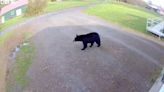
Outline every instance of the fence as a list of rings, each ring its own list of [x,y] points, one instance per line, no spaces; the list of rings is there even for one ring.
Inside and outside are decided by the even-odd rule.
[[[164,16],[159,16],[161,17],[158,17],[154,19],[152,19],[148,18],[147,21],[146,27],[152,27],[158,24],[163,21],[164,21]]]
[[[164,37],[164,16],[160,16],[162,17],[158,17],[154,19],[147,19],[146,30],[147,31],[149,31],[159,36],[159,38],[160,40],[160,37]]]

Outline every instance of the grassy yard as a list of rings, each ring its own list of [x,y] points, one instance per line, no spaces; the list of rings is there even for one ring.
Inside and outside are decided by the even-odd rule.
[[[25,76],[25,74],[31,63],[31,61],[33,57],[34,53],[34,49],[35,49],[32,43],[29,45],[21,46],[20,49],[16,58],[16,62],[15,64],[10,71],[8,75],[6,87],[7,88],[7,92],[17,92],[18,90],[22,90],[28,85],[29,81]],[[28,40],[24,41],[26,42],[30,41]]]
[[[97,3],[101,1],[86,1],[88,2],[84,1],[67,1],[65,2],[57,2],[54,4],[48,5],[43,13],[41,13],[41,14],[53,11],[67,8],[78,6],[80,6],[88,4]],[[0,32],[1,32],[5,29],[21,21],[25,20],[29,18],[30,18],[35,16],[26,17],[23,16],[25,15],[20,15],[22,16],[19,16],[5,22],[4,24],[0,25]],[[38,15],[34,15],[36,16]]]
[[[8,32],[0,37],[0,44],[2,42],[14,32],[14,30],[12,30]]]
[[[133,5],[129,5],[129,4],[113,2],[108,2],[110,3],[98,5],[90,7],[84,10],[84,12],[88,13],[92,15],[95,15],[104,19],[108,21],[110,21],[120,25],[124,27],[126,27],[139,31],[143,33],[146,33],[146,24],[147,18],[154,18],[160,16],[161,16],[161,15],[150,11],[142,8],[140,7],[136,7]]]
[[[67,8],[78,6],[80,6],[93,3],[97,3],[100,1],[87,1],[89,2],[85,1],[69,1],[71,2],[68,1],[66,2],[58,2],[54,4],[48,5],[48,7],[46,7],[45,12],[49,12],[62,9]]]
[[[24,74],[29,66],[31,60],[34,53],[33,54],[34,48],[35,47],[31,44],[27,46],[22,46],[20,49],[21,53],[20,51],[18,55],[17,53],[17,56],[15,64],[13,65],[14,67],[12,69],[9,73],[9,77],[7,77],[8,78],[7,83],[7,85],[5,88],[6,78],[7,72],[8,59],[11,52],[15,50],[15,47],[19,47],[19,44],[23,42],[29,42],[28,38],[30,38],[32,34],[32,30],[30,29],[23,30],[19,28],[17,28],[8,32],[2,36],[0,38],[0,56],[1,54],[0,63],[0,84],[5,84],[0,86],[0,90],[3,92],[6,92],[3,90],[5,90],[7,86],[7,88],[9,91],[11,87],[10,87],[13,83],[17,83],[22,86],[21,87],[22,89],[28,84],[28,80],[26,80],[26,79],[23,74]],[[13,90],[10,92],[18,92]],[[11,71],[15,71],[13,72],[11,72]],[[23,59],[23,63],[22,61]],[[11,83],[10,81],[11,79]]]

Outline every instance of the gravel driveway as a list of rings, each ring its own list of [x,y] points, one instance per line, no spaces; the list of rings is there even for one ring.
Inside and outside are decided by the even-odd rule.
[[[23,92],[142,92],[147,91],[151,88],[152,84],[150,80],[157,72],[163,65],[164,61],[164,47],[161,46],[153,42],[147,40],[125,32],[117,30],[114,26],[107,22],[99,18],[83,13],[82,9],[86,7],[82,7],[78,8],[75,8],[46,17],[26,24],[23,26],[33,27],[36,33],[31,39],[34,43],[36,47],[36,55],[26,75],[31,81],[29,85],[25,89]],[[99,33],[101,40],[101,47],[98,48],[95,43],[91,49],[89,46],[84,51],[80,51],[83,46],[81,42],[74,43],[73,40],[77,34],[85,34],[91,32],[95,32]]]

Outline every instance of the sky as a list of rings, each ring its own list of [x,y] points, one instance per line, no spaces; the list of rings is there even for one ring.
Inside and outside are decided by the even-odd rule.
[[[158,5],[162,5],[160,6],[164,7],[164,0],[152,0],[152,3]],[[143,1],[147,1],[149,0],[145,0]]]

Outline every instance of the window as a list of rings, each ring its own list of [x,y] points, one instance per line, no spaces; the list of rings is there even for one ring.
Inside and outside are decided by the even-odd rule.
[[[15,14],[14,13],[14,11],[11,11],[11,15]]]

